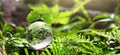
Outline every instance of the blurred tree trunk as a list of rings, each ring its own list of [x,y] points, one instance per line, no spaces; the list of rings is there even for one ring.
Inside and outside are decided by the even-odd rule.
[[[26,20],[27,14],[28,14],[30,10],[27,6],[22,3],[18,2],[14,0],[0,0],[0,1],[2,5],[2,9],[4,13],[4,18],[3,16],[4,21],[11,23],[13,23],[17,25],[25,25],[26,24]]]

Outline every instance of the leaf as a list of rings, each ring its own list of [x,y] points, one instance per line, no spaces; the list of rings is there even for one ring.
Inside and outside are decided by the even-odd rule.
[[[3,27],[3,30],[2,30],[4,34],[7,34],[7,32],[12,32],[13,31],[13,27],[9,24],[5,23]]]
[[[85,18],[84,18],[80,16],[76,17],[82,22],[86,22]]]
[[[24,47],[25,55],[29,55],[28,49],[26,47],[25,49]]]
[[[50,51],[46,48],[45,51],[47,54],[47,55],[51,55]]]
[[[47,13],[49,12],[49,9],[47,5],[43,4],[39,7],[41,9],[39,10],[38,10],[40,14]]]
[[[54,19],[54,23],[66,24],[68,23],[69,19],[69,17],[60,17],[62,18],[58,17],[60,18]]]
[[[119,21],[120,23],[120,16],[115,16],[115,21]]]
[[[90,15],[89,15],[87,10],[86,10],[84,6],[80,6],[80,8],[82,12],[85,16],[87,18],[88,22],[92,22]]]
[[[28,14],[27,19],[28,22],[33,22],[39,19],[40,15],[37,11],[32,11]]]
[[[69,17],[73,14],[72,13],[71,11],[63,11],[65,12],[61,12],[60,15],[62,17]]]
[[[105,19],[103,19],[96,21],[96,23],[101,22],[110,22],[111,20],[111,22],[115,20],[108,18]]]
[[[50,24],[52,23],[53,18],[51,13],[46,13],[42,16],[42,20],[47,23]]]
[[[69,19],[72,13],[73,12],[67,11],[59,13],[59,15],[53,19],[53,23],[54,23],[67,24],[69,21]]]
[[[107,14],[101,14],[96,16],[92,19],[95,20],[97,20],[105,18],[109,18],[110,16]]]
[[[48,55],[44,52],[42,52],[41,55]]]
[[[115,24],[118,26],[120,26],[120,15],[116,16],[115,17]]]
[[[36,11],[40,13],[41,14],[48,12],[49,12],[49,9],[47,5],[43,4],[39,5],[35,5],[37,6],[30,5],[30,8],[34,11]]]
[[[59,8],[58,4],[57,4],[53,6],[51,10],[53,14],[54,15],[58,14],[59,10]]]

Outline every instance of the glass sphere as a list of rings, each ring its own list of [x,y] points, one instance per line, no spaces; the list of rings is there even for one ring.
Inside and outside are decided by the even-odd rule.
[[[30,41],[30,46],[35,49],[38,50],[36,49],[41,49],[45,47],[50,44],[50,43],[52,39],[52,33],[51,26],[45,23],[46,22],[37,21],[39,22],[35,22],[30,25],[29,24],[28,31],[28,39],[27,37],[28,41],[29,43]]]

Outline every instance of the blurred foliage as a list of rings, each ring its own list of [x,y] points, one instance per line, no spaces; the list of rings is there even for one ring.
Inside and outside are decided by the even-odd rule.
[[[49,24],[56,23],[67,24],[69,20],[70,16],[72,12],[70,11],[59,12],[59,6],[57,4],[51,8],[50,8],[44,4],[40,5],[32,6],[30,6],[32,10],[29,14],[27,19],[28,19],[29,22],[33,22],[38,20],[42,20],[47,23]],[[36,15],[34,15],[35,12]],[[64,21],[65,21],[65,22],[64,23]]]
[[[91,0],[73,0],[75,1],[75,5],[73,9],[71,10],[60,11],[60,9],[61,7],[57,4],[52,7],[48,7],[47,5],[43,4],[33,5],[29,5],[29,7],[33,10],[28,14],[27,19],[30,25],[33,22],[39,21],[43,21],[50,25],[55,24],[62,24],[64,25],[55,28],[54,26],[53,29],[53,33],[54,37],[51,44],[42,51],[41,55],[119,55],[120,51],[120,17],[119,15],[111,14],[112,15],[106,14],[101,14],[96,16],[92,18],[89,15],[87,11],[84,6],[85,5]],[[3,49],[3,55],[11,54],[12,55],[20,55],[19,52],[20,51],[19,47],[24,46],[24,47],[28,47],[28,43],[26,40],[27,34],[26,36],[27,27],[24,27],[20,26],[16,27],[10,24],[6,23],[3,20],[2,22],[2,18],[0,18],[0,45]],[[72,17],[74,19],[70,19],[73,14],[74,14],[79,11],[83,11],[82,12],[85,16],[85,18],[78,16]],[[26,55],[30,55],[27,48],[24,49]],[[35,52],[31,52],[31,55],[39,55],[37,51]],[[78,19],[78,21],[74,22],[69,22],[75,20]],[[102,27],[101,29],[97,29],[100,27]]]

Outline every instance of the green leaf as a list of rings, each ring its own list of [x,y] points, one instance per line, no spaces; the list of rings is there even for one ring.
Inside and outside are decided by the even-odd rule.
[[[115,16],[115,21],[120,21],[120,16]]]
[[[54,23],[67,24],[69,21],[69,19],[72,13],[73,12],[67,11],[59,13],[59,15],[53,19],[53,23]]]
[[[44,52],[42,52],[41,55],[48,55]]]
[[[58,17],[57,19],[54,19],[54,23],[66,24],[68,23],[69,19],[69,17],[60,17],[62,18]]]
[[[50,51],[46,48],[45,50],[47,54],[47,55],[51,55]]]
[[[76,17],[82,22],[86,22],[85,18],[84,18],[80,16]]]
[[[39,53],[40,52],[36,51],[36,55],[39,55]]]
[[[33,22],[39,19],[40,15],[37,11],[32,11],[28,14],[27,19],[28,22]]]
[[[59,11],[59,7],[57,3],[56,5],[53,6],[51,10],[53,14],[53,15],[57,15]]]
[[[60,13],[60,17],[69,17],[73,14],[72,13],[71,11],[65,11]]]
[[[43,4],[39,5],[34,5],[36,6],[31,5],[30,8],[34,11],[36,11],[40,13],[41,14],[48,12],[49,12],[49,7],[47,5]]]
[[[45,13],[42,17],[41,19],[45,22],[49,24],[51,24],[53,19],[52,14],[50,13]]]
[[[25,49],[24,47],[25,55],[29,55],[28,49],[26,47]]]
[[[41,9],[39,10],[38,10],[40,14],[46,13],[49,12],[49,9],[47,5],[43,4],[39,7]]]
[[[92,19],[95,20],[97,20],[106,18],[110,18],[111,17],[107,14],[101,14],[96,16]]]
[[[31,55],[35,55],[35,53],[33,52],[31,52]]]
[[[3,27],[3,30],[2,30],[5,35],[7,32],[12,32],[13,31],[13,27],[9,24],[5,23]]]
[[[18,52],[14,52],[13,55],[19,55],[19,53]]]

